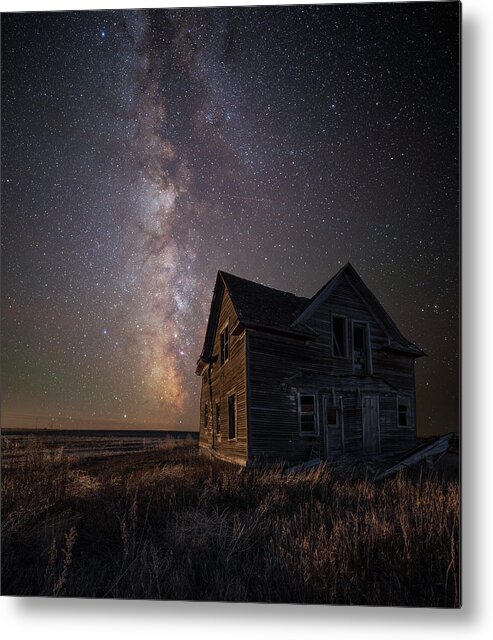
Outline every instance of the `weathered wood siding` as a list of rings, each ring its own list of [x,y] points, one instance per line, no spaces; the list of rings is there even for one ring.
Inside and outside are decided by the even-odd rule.
[[[224,457],[240,463],[246,463],[248,450],[247,443],[246,371],[246,341],[245,330],[238,335],[232,335],[231,330],[238,320],[229,295],[224,291],[215,337],[213,351],[214,363],[204,371],[202,378],[200,408],[200,423],[199,442],[201,446],[213,449],[220,457]],[[237,432],[236,439],[230,441],[229,434],[228,411],[228,397],[233,391],[236,395],[236,410]],[[220,332],[227,322],[230,330],[229,345],[229,359],[221,367],[220,360]],[[215,434],[216,422],[216,403],[220,403],[220,434]],[[205,406],[207,402],[208,408],[209,422],[207,430],[205,426]]]
[[[325,450],[324,421],[324,398],[342,397],[343,445],[345,454],[363,454],[362,415],[362,396],[378,395],[381,452],[401,450],[413,445],[416,434],[414,403],[414,360],[405,356],[385,352],[380,349],[389,343],[387,335],[350,283],[346,279],[331,295],[328,302],[321,305],[306,324],[320,336],[314,340],[306,342],[249,330],[249,376],[250,438],[249,449],[250,459],[270,461],[278,459],[298,460],[304,459],[317,450],[323,455]],[[362,376],[353,374],[351,321],[367,322],[370,338],[372,364],[369,374]],[[316,394],[319,430],[317,435],[300,435],[297,397],[299,392]],[[347,317],[347,357],[334,357],[332,351],[332,314]],[[409,397],[411,407],[409,427],[398,427],[397,399],[399,395]]]

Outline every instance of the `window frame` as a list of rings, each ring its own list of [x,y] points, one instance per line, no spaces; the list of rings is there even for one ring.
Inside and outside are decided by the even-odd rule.
[[[341,314],[333,313],[331,316],[331,345],[332,355],[334,358],[345,359],[349,358],[348,330],[348,317]],[[344,321],[343,328],[344,330],[343,355],[336,355],[334,348],[334,318],[342,319]]]
[[[365,375],[369,376],[373,375],[373,369],[371,341],[371,323],[367,320],[363,320],[351,319],[351,353],[353,374],[356,374],[354,352],[355,354],[354,337],[354,329],[355,325],[363,325],[365,329],[366,357],[367,370]]]
[[[213,427],[215,436],[219,438],[220,440],[221,436],[221,421],[220,416],[221,402],[219,398],[215,400],[214,408],[215,408],[214,418],[214,422]],[[218,410],[219,407],[219,412]],[[219,416],[219,421],[218,419]],[[218,429],[219,426],[219,431]]]
[[[320,433],[319,424],[318,395],[316,391],[309,390],[305,391],[301,390],[297,392],[297,403],[298,425],[299,437],[318,437]],[[302,421],[301,400],[301,396],[309,396],[313,397],[314,403],[313,418],[314,416],[314,431],[306,431],[302,429]]]
[[[414,429],[414,424],[413,405],[412,398],[408,395],[401,394],[397,394],[396,399],[396,423],[398,429]],[[406,419],[407,417],[407,425],[401,425],[399,420],[400,412],[399,408],[401,404],[405,404],[407,408]]]
[[[325,400],[324,405],[325,416],[324,417],[324,424],[329,428],[334,427],[338,428],[342,428],[343,424],[343,395],[335,395],[335,405],[332,395],[326,395],[324,399]],[[337,422],[329,425],[328,420],[328,415],[327,411],[330,407],[336,410]]]
[[[225,365],[229,360],[231,335],[229,329],[229,318],[222,326],[219,332],[219,362],[221,367]],[[223,352],[224,350],[223,345],[223,341],[222,337],[226,330],[228,338],[227,343],[227,356],[223,361]]]
[[[207,401],[204,404],[203,414],[204,420],[204,431],[207,432],[210,420],[210,418],[209,405]]]
[[[238,414],[237,407],[238,401],[236,387],[228,392],[227,397],[227,408],[228,430],[228,441],[233,442],[237,440],[238,432]],[[230,399],[233,395],[234,397],[234,437],[231,437],[230,418]]]

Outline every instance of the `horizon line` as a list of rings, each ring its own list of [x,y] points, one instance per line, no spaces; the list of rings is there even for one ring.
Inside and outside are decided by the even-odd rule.
[[[185,431],[193,431],[198,430],[198,427],[193,425],[167,425],[157,422],[127,421],[123,422],[118,419],[107,418],[107,419],[73,417],[69,416],[60,416],[32,414],[24,414],[19,413],[13,414],[2,415],[0,429],[45,429],[58,430],[69,429],[73,430],[82,429],[99,429],[142,430]]]

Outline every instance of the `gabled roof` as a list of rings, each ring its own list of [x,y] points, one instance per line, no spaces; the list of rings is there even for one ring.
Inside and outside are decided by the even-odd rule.
[[[389,342],[385,349],[408,354],[415,357],[425,355],[423,351],[405,338],[374,295],[365,284],[350,263],[347,263],[310,299],[268,287],[222,271],[218,271],[204,344],[200,360],[207,363],[211,360],[214,336],[216,332],[222,298],[225,290],[228,292],[239,321],[243,326],[287,334],[305,339],[313,338],[317,335],[305,324],[316,310],[328,299],[333,291],[344,281],[348,281],[367,306],[376,319],[389,336]]]
[[[310,302],[309,298],[299,297],[290,293],[268,287],[225,272],[221,271],[219,273],[225,284],[239,319],[244,324],[259,324],[264,326],[289,328]]]
[[[308,337],[315,337],[315,333],[301,323],[297,327],[291,326],[293,322],[310,302],[308,298],[300,297],[293,294],[268,287],[223,271],[218,271],[211,306],[206,334],[201,359],[206,362],[209,360],[217,327],[222,297],[225,290],[228,292],[240,323],[247,327],[264,329],[284,333],[303,338]]]
[[[329,299],[332,292],[344,281],[348,282],[371,311],[375,319],[389,336],[389,345],[385,348],[390,351],[398,351],[419,357],[426,354],[413,343],[405,338],[389,315],[375,296],[361,278],[352,265],[348,262],[311,298],[309,303],[297,318],[293,321],[292,326],[303,325],[323,303]]]

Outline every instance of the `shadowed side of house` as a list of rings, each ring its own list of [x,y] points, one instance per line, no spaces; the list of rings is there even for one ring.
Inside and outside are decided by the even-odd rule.
[[[416,345],[406,339],[349,262],[311,298],[304,298],[264,286],[220,271],[217,276],[203,349],[195,371],[202,379],[200,410],[200,446],[220,457],[243,465],[301,461],[317,456],[330,460],[340,456],[372,455],[400,451],[414,445],[416,440],[415,384],[414,360],[424,354]]]

